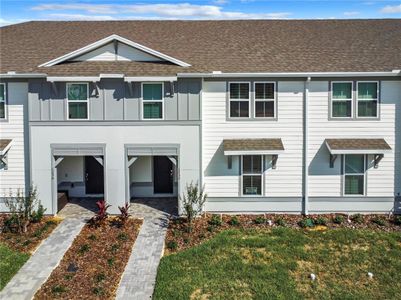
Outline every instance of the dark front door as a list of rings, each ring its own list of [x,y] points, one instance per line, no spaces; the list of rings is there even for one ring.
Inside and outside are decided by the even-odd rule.
[[[90,156],[85,156],[85,180],[86,194],[103,194],[104,192],[104,174],[103,167],[94,157]]]
[[[162,156],[153,156],[154,187],[154,193],[160,193],[158,194],[164,193],[169,194],[173,193],[173,165],[169,158]]]

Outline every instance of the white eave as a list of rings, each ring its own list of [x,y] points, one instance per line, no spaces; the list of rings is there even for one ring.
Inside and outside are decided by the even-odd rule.
[[[278,72],[256,73],[226,73],[219,71],[214,71],[210,73],[178,73],[176,77],[185,78],[197,78],[201,77],[210,78],[223,78],[246,77],[292,77],[290,78],[299,77],[370,77],[374,76],[379,77],[392,77],[401,76],[401,70],[394,70],[386,72]]]
[[[285,150],[227,150],[223,152],[225,156],[242,155],[277,155],[285,152],[283,151]]]
[[[143,45],[139,44],[115,34],[114,34],[105,38],[93,43],[71,52],[64,55],[42,64],[38,67],[49,67],[71,59],[81,55],[116,40],[127,45],[159,58],[163,59],[170,62],[183,67],[188,67],[192,65],[167,55],[147,47]]]
[[[0,79],[15,78],[44,78],[48,75],[41,73],[25,73],[7,72],[9,73],[4,73],[0,74]]]

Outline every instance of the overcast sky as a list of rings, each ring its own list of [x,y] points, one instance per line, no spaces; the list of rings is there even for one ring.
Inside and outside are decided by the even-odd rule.
[[[301,0],[295,1],[283,0],[279,1],[269,0],[212,0],[202,1],[198,0],[176,1],[165,0],[153,1],[109,0],[58,1],[46,0],[0,0],[0,26],[32,20],[113,20],[136,19],[271,19],[314,19],[353,18],[401,18],[401,0],[379,1],[372,1],[346,0],[340,1],[318,0]]]

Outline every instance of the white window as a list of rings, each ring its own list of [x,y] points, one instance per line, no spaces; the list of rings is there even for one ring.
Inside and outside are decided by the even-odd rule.
[[[163,83],[142,83],[142,119],[148,119],[159,120],[163,119],[164,105],[163,97],[164,87]]]
[[[88,83],[67,83],[67,113],[68,119],[75,120],[84,120],[88,119],[89,113],[88,115],[89,105],[89,87]]]
[[[250,108],[250,82],[230,82],[229,85],[229,118],[249,118],[250,116],[249,112]]]
[[[365,195],[365,170],[366,172],[365,163],[366,165],[365,159],[365,155],[361,154],[352,154],[348,155],[344,155],[343,163],[344,177],[344,195]]]
[[[255,118],[275,118],[275,99],[276,101],[275,92],[275,82],[255,82],[254,85],[255,99],[254,114]]]
[[[242,155],[242,195],[263,195],[263,155]]]
[[[6,119],[6,87],[4,83],[0,83],[0,119]]]
[[[352,118],[352,114],[353,110],[352,108],[353,104],[353,82],[352,81],[348,82],[332,82],[331,87],[331,118]]]
[[[378,82],[366,81],[357,82],[357,116],[361,118],[374,118],[378,117],[378,108],[379,90],[379,86]]]

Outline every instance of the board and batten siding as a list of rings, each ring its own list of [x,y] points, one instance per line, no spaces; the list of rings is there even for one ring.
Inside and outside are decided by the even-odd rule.
[[[7,107],[6,120],[0,120],[0,139],[12,139],[12,145],[8,152],[8,170],[0,170],[0,198],[9,196],[11,190],[14,194],[18,189],[26,193],[27,183],[29,186],[29,181],[28,177],[29,171],[29,147],[27,123],[25,119],[27,116],[27,106],[28,84],[27,82],[6,82],[6,91]],[[4,203],[0,203],[0,211],[4,211],[5,209]]]
[[[302,208],[302,181],[303,113],[304,81],[285,81],[277,83],[277,120],[226,120],[227,100],[227,81],[204,81],[202,97],[202,160],[203,182],[209,199],[206,204],[206,211],[248,212],[274,211],[279,212],[295,212],[300,213]],[[232,162],[232,169],[228,169],[227,159],[224,155],[222,143],[224,139],[237,139],[239,138],[281,138],[285,149],[283,153],[279,154],[276,169],[271,169],[271,156],[265,156],[266,164],[264,174],[264,195],[260,197],[240,197],[240,186],[241,182],[240,169],[240,161],[238,156],[234,156]],[[253,82],[250,90],[253,92]]]
[[[401,178],[400,174],[401,162],[400,154],[401,138],[401,81],[381,81],[380,96],[381,102],[379,112],[381,117],[377,120],[329,120],[329,100],[330,94],[328,81],[311,81],[309,92],[309,148],[308,152],[309,164],[309,184],[310,212],[339,211],[355,211],[390,212],[394,207],[394,197],[401,192]],[[343,197],[342,157],[338,155],[333,168],[329,168],[329,152],[324,144],[325,138],[384,138],[391,147],[393,152],[384,155],[377,169],[372,166],[373,156],[368,156],[368,168],[366,174],[366,197]]]
[[[89,117],[88,121],[141,121],[141,82],[135,82],[131,92],[128,86],[122,79],[103,79],[99,82],[95,83],[89,82]],[[55,82],[56,89],[52,88],[52,83],[44,80],[30,80],[29,85],[29,111],[30,121],[67,121],[66,82]],[[171,93],[170,82],[164,82],[164,121],[200,121],[200,104],[201,79],[180,79],[174,83],[174,93]]]

